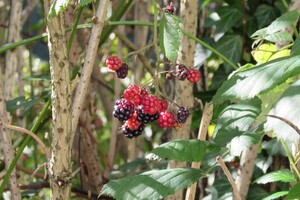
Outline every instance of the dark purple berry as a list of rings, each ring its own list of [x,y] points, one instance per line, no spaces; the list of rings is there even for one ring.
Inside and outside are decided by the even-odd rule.
[[[113,116],[119,119],[119,121],[124,121],[128,119],[133,115],[135,107],[133,103],[132,102],[127,100],[123,98],[118,100],[115,103],[113,114]]]
[[[138,111],[137,121],[141,122],[145,124],[146,124],[153,121],[157,120],[159,116],[159,113],[158,112],[152,115],[149,114],[145,112],[144,111],[141,107]]]
[[[177,68],[176,73],[177,79],[178,79],[182,81],[186,79],[188,76],[188,70],[185,65],[181,64],[178,66],[178,70]]]
[[[179,107],[179,109],[177,111],[177,121],[180,123],[185,123],[185,122],[189,115],[189,113],[188,109],[187,109],[183,107]]]
[[[172,14],[174,14],[175,10],[175,8],[172,2],[170,2],[169,5],[166,6],[164,10],[169,13]]]
[[[116,70],[117,76],[118,78],[122,79],[126,78],[126,77],[128,73],[128,64],[125,63],[124,62],[118,70]]]
[[[144,124],[142,124],[135,130],[130,129],[126,124],[123,124],[121,128],[122,133],[128,138],[138,137],[143,132],[144,128]]]

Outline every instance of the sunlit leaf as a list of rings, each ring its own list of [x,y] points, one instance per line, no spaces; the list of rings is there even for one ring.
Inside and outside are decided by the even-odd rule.
[[[165,13],[162,18],[160,22],[160,32],[159,30],[160,36],[160,47],[162,51],[165,55],[170,61],[175,61],[177,58],[179,49],[181,42],[181,38],[182,34],[180,26],[181,21],[179,17],[178,16]]]
[[[163,144],[154,149],[152,152],[153,153],[157,155],[161,158],[164,158],[170,160],[174,160],[192,162],[201,161],[203,158],[205,154],[206,150],[206,143],[197,139],[192,139],[188,140],[186,139],[182,139],[180,140],[174,140]]]
[[[230,151],[231,155],[236,156],[240,156],[241,152],[250,147],[254,144],[256,144],[260,141],[261,137],[259,134],[251,133],[245,133],[245,134],[235,137],[231,140],[230,147]]]
[[[293,182],[297,180],[295,176],[290,170],[286,169],[280,169],[282,170],[275,171],[264,175],[255,180],[254,183],[262,184],[266,184],[266,183],[279,181],[284,182]]]
[[[229,142],[236,136],[240,136],[245,133],[248,132],[251,125],[253,123],[260,112],[261,102],[259,99],[254,99],[250,101],[243,101],[239,103],[228,106],[220,115],[215,129],[214,136],[214,141],[219,144],[225,146]]]
[[[284,30],[285,28],[293,26],[296,21],[298,20],[299,16],[299,12],[295,10],[294,11],[290,11],[285,13],[281,16],[279,17],[269,25],[267,29],[267,33],[270,34],[280,31]]]
[[[254,96],[259,94],[264,93],[272,89],[276,86],[282,83],[292,76],[300,73],[300,56],[290,56],[278,59],[265,63],[244,71],[238,72],[232,76],[226,81],[223,84],[219,89],[213,99],[213,103],[220,103],[226,100],[237,101],[235,100],[253,98]]]
[[[146,199],[161,199],[173,193],[178,190],[188,187],[204,175],[198,169],[188,168],[176,168],[174,169],[158,170],[154,170],[142,173],[143,174],[122,178],[123,179],[113,180],[109,181],[108,183],[104,185],[99,195],[107,195],[112,197],[118,200]]]
[[[299,106],[300,102],[300,80],[298,80],[289,87],[281,96],[277,102],[269,113],[269,115],[274,115],[282,118],[289,121],[290,122],[295,125],[299,125],[300,123],[300,116],[299,114],[300,110]],[[282,120],[272,117],[268,117],[265,126],[266,131],[273,131],[273,132],[278,138],[286,140],[293,142],[299,140],[299,133],[298,133],[287,123]]]
[[[286,195],[290,192],[288,191],[279,191],[281,192],[276,192],[262,199],[263,200],[270,200],[277,199]]]
[[[297,183],[296,185],[292,187],[292,188],[284,200],[291,200],[300,199],[300,183]]]

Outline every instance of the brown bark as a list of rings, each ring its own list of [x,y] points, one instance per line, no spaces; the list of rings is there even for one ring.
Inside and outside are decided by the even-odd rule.
[[[52,195],[52,199],[70,199],[71,182],[70,181],[72,172],[71,169],[71,149],[72,145],[70,139],[72,134],[71,127],[71,93],[69,69],[66,34],[65,27],[65,22],[63,13],[59,13],[58,16],[52,19],[46,18],[48,38],[48,42],[50,61],[51,82],[52,88],[51,86],[52,93],[51,97],[52,101],[52,124],[53,126],[52,131],[51,154],[51,158],[48,164],[48,171],[50,178],[50,184]],[[52,1],[44,0],[44,7],[45,15],[47,16]]]
[[[196,35],[197,16],[198,0],[181,0],[180,5],[180,16],[182,20],[182,26],[183,30],[192,34]],[[194,99],[193,94],[193,84],[186,81],[180,81],[176,80],[175,85],[176,83],[175,89],[176,87],[175,94],[175,101],[178,105],[187,107],[188,108],[192,108]],[[180,51],[177,59],[177,63],[181,63],[186,65],[188,67],[193,67],[194,63],[195,46],[195,42],[185,37],[182,37]],[[180,139],[189,138],[190,133],[191,119],[191,115],[178,131],[173,131],[173,135],[172,139]],[[187,166],[185,162],[169,161],[169,168],[174,168]],[[173,195],[167,199],[177,199],[175,200],[183,199],[183,194],[182,190],[177,192]]]

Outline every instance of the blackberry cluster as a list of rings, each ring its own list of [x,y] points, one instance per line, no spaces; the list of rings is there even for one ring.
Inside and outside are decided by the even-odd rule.
[[[189,114],[189,110],[183,107],[179,107],[179,109],[177,111],[177,121],[180,123],[185,123],[187,118],[188,118]]]
[[[122,79],[126,78],[126,77],[128,73],[128,64],[122,62],[122,60],[116,56],[112,56],[106,59],[106,64],[108,68],[116,72],[118,78]]]
[[[165,128],[173,127],[178,126],[180,122],[184,121],[184,112],[180,111],[181,114],[177,115],[177,121],[175,117],[172,112],[167,111],[168,107],[168,103],[163,99],[161,99],[156,96],[152,94],[149,94],[147,90],[136,85],[129,85],[123,93],[123,98],[116,101],[113,113],[113,116],[119,119],[123,124],[120,129],[125,136],[129,138],[133,138],[139,136],[143,132],[145,125],[151,122],[157,121],[160,127]],[[183,107],[179,109],[181,111]]]
[[[188,68],[184,65],[183,64],[179,64],[175,70],[170,69],[166,74],[165,78],[168,80],[172,80],[175,76],[178,80],[183,81],[187,79],[189,82],[194,83],[198,82],[200,80],[201,76],[200,72],[197,70],[192,68]]]

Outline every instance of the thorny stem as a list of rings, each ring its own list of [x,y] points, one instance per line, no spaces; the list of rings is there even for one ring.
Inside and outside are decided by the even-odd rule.
[[[11,125],[4,122],[0,121],[0,126],[2,126],[9,129],[22,133],[29,135],[35,139],[36,141],[41,147],[44,151],[46,155],[48,160],[50,159],[50,153],[46,146],[40,138],[32,132],[24,128],[16,126]]]

